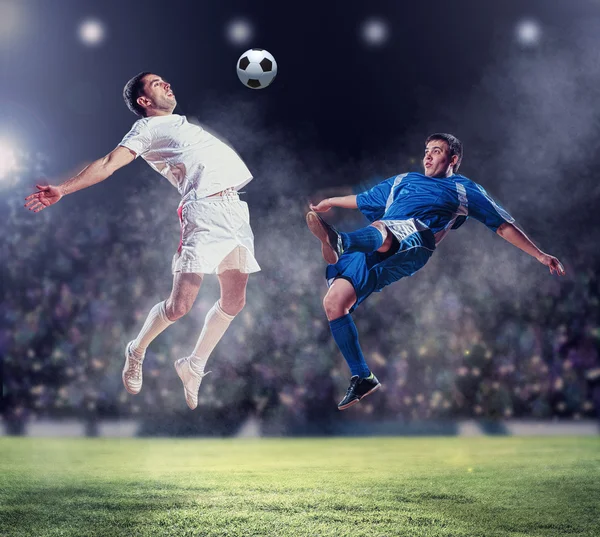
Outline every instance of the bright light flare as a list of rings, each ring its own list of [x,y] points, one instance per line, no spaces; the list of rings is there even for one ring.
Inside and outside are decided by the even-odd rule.
[[[517,40],[520,45],[528,47],[531,47],[539,44],[541,37],[541,28],[538,22],[532,19],[524,19],[517,23],[515,31]]]
[[[105,25],[100,21],[96,19],[87,19],[81,23],[78,29],[78,33],[79,37],[84,44],[88,46],[98,46],[104,41],[106,33]]]
[[[361,28],[361,36],[366,43],[373,46],[378,46],[384,44],[387,40],[389,36],[389,26],[383,19],[373,18],[364,22]]]
[[[16,171],[18,166],[15,150],[8,140],[0,139],[0,181],[4,181],[10,177],[12,173]]]
[[[235,19],[228,24],[226,28],[226,33],[227,37],[233,44],[240,45],[248,44],[253,36],[253,27],[247,20],[241,19]]]
[[[14,0],[0,0],[0,42],[9,41],[23,31],[23,18],[20,5]]]

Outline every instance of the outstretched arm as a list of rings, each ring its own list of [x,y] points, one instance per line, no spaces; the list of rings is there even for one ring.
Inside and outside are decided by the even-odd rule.
[[[339,207],[343,208],[354,209],[358,208],[356,195],[350,195],[348,196],[327,198],[315,205],[311,204],[310,205],[311,210],[318,212],[325,212],[329,210],[333,207]]]
[[[541,263],[549,268],[551,274],[565,275],[565,269],[557,258],[543,252],[518,228],[512,223],[504,222],[497,230],[497,234],[512,244],[535,258]]]
[[[57,202],[66,195],[89,187],[106,179],[117,170],[133,161],[135,157],[135,153],[129,149],[119,145],[116,149],[104,157],[95,161],[85,168],[77,175],[66,180],[58,186],[50,185],[36,185],[37,191],[24,199],[28,202],[24,206],[34,212],[38,212],[51,205]]]

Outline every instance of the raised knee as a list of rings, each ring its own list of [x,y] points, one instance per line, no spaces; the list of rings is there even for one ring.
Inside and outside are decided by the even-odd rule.
[[[379,252],[386,252],[392,247],[394,240],[394,235],[388,231],[387,227],[384,223],[380,221],[376,221],[371,225],[377,229],[381,233],[383,238],[383,242],[381,247],[376,250]]]
[[[376,228],[382,235],[383,236],[383,240],[385,241],[389,234],[387,228],[387,226],[381,221],[376,221],[371,224],[371,226]]]

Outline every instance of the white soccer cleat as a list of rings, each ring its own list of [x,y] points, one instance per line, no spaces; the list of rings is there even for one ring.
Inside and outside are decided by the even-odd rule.
[[[131,350],[132,341],[127,344],[125,355],[125,362],[122,374],[123,383],[126,389],[129,393],[134,395],[139,393],[142,387],[143,378],[142,377],[142,366],[144,357],[140,358],[136,357],[134,353]]]
[[[199,373],[194,371],[191,365],[189,356],[177,360],[174,364],[175,369],[183,384],[186,402],[189,408],[193,410],[198,406],[198,394],[200,385],[204,376],[208,375],[211,371]]]

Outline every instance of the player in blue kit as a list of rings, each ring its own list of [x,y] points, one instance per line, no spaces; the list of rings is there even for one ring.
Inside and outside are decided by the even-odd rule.
[[[426,264],[437,246],[450,230],[459,228],[470,216],[479,221],[506,240],[535,258],[549,269],[552,274],[564,275],[565,271],[558,259],[539,250],[520,229],[513,224],[514,219],[476,183],[457,173],[462,159],[462,144],[454,135],[436,132],[427,138],[423,162],[424,174],[411,172],[389,178],[369,190],[356,195],[329,198],[310,206],[311,210],[306,216],[309,229],[321,241],[323,257],[329,264],[325,272],[329,288],[323,303],[334,339],[350,368],[352,376],[346,395],[338,405],[340,411],[348,408],[379,388],[380,383],[366,364],[359,342],[357,330],[350,314],[372,293],[381,291],[384,287],[416,272]],[[324,221],[317,213],[327,211],[333,207],[358,209],[372,222],[369,226],[350,233],[340,232]]]

